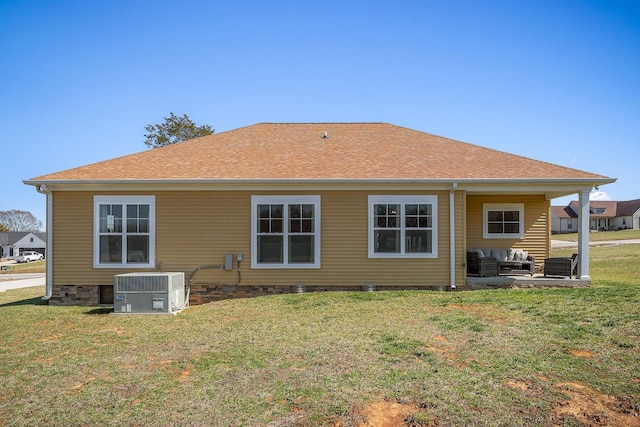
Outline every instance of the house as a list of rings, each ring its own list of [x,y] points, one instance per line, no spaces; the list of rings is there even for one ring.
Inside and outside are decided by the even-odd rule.
[[[262,123],[26,180],[47,196],[48,263],[46,292],[51,304],[108,304],[113,297],[114,274],[150,271],[184,272],[191,286],[191,304],[226,298],[288,292],[294,289],[320,290],[466,288],[466,249],[475,247],[524,248],[540,262],[550,255],[550,199],[577,193],[581,204],[578,221],[581,237],[588,228],[588,195],[592,188],[616,181],[612,178],[544,162],[385,123]],[[588,282],[588,240],[579,242],[580,279]]]
[[[35,251],[40,253],[46,257],[46,233],[40,232],[0,232],[0,258],[10,258],[17,257],[22,251]]]
[[[552,234],[575,233],[578,231],[578,214],[569,206],[551,206],[551,215],[552,221],[551,230]]]
[[[617,230],[632,229],[640,229],[640,199],[617,202],[617,212],[616,217],[614,220],[614,226]]]
[[[590,223],[590,230],[610,230],[613,220],[616,216],[616,209],[617,205],[616,202],[610,201],[589,201]],[[570,205],[571,209],[575,211],[578,209],[578,202],[573,201]]]
[[[640,229],[640,199],[626,201],[589,201],[589,215],[590,219],[589,226],[590,230],[604,231],[634,229]],[[579,201],[573,201],[565,207],[559,206],[551,206],[552,220],[552,227],[551,229],[553,234],[567,233],[574,233],[578,231],[575,222],[578,215],[579,205]]]

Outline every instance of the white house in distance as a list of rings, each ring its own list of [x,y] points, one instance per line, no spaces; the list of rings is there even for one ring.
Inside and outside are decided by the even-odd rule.
[[[46,232],[0,232],[0,258],[12,258],[17,256],[24,251],[34,251],[40,253],[46,257]]]
[[[590,219],[590,230],[610,231],[632,229],[640,229],[640,199],[625,201],[589,201]],[[552,221],[551,230],[553,234],[574,233],[578,231],[577,225],[579,205],[577,201],[572,201],[568,206],[551,206],[551,215]]]

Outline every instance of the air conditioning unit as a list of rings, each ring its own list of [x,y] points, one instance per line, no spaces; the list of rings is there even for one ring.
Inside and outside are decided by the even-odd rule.
[[[172,314],[185,308],[185,296],[184,273],[180,272],[149,272],[145,273],[133,273],[114,275],[114,313],[120,314],[131,313]]]

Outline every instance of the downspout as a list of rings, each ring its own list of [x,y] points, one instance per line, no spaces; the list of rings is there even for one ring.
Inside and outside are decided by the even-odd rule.
[[[455,192],[457,188],[457,184],[458,183],[454,182],[450,191],[449,205],[450,217],[450,282],[450,286],[451,290],[456,290],[456,279],[455,272],[456,258],[455,254],[456,250],[455,243]]]
[[[52,286],[52,272],[53,250],[53,246],[52,242],[53,238],[53,193],[47,188],[45,184],[43,184],[35,187],[39,193],[46,195],[46,223],[47,239],[46,258],[45,295],[41,298],[44,300],[50,300],[53,291]]]

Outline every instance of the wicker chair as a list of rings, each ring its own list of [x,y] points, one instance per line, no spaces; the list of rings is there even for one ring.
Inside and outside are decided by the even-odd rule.
[[[571,279],[573,275],[577,275],[578,254],[574,253],[570,258],[549,258],[545,259],[544,264],[544,276],[569,276]]]
[[[481,257],[475,252],[467,252],[467,264],[468,274],[475,275],[479,277],[490,277],[498,275],[498,271],[497,262],[495,258],[485,257]]]

